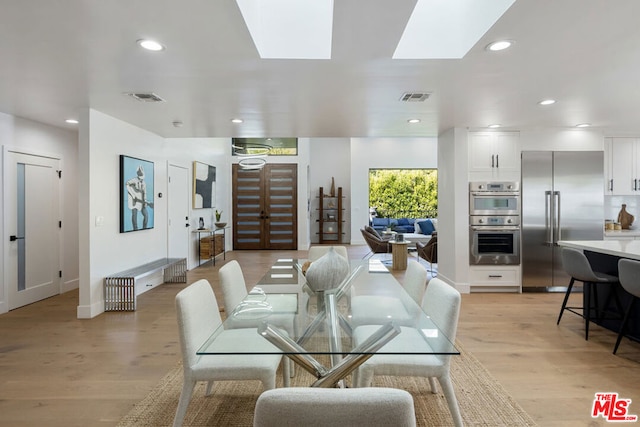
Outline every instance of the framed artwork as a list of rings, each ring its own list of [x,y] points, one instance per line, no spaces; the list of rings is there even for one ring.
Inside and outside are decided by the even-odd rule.
[[[211,208],[215,206],[215,193],[216,171],[216,167],[197,161],[193,161],[193,209],[207,208]]]
[[[124,233],[128,232],[154,228],[154,163],[149,161],[123,155],[120,155],[120,232]]]

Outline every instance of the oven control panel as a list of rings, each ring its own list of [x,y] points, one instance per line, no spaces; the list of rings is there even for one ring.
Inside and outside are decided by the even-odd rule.
[[[520,192],[520,183],[516,181],[504,181],[490,182],[482,181],[480,182],[470,182],[469,187],[470,191],[475,192]]]
[[[517,226],[520,224],[519,215],[510,215],[506,216],[496,215],[475,215],[470,217],[470,225],[481,226]]]

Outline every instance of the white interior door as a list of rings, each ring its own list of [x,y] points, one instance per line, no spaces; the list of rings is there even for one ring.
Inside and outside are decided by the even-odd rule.
[[[9,310],[11,310],[60,293],[60,205],[59,198],[60,192],[59,159],[15,152],[6,150],[4,179],[5,199],[4,207],[5,227],[5,285],[8,289],[7,296]]]
[[[169,227],[168,234],[168,257],[173,258],[188,258],[189,234],[189,169],[169,164],[168,193]]]

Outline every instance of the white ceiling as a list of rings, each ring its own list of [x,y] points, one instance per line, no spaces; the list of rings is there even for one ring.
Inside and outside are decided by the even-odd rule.
[[[434,136],[451,127],[483,128],[492,123],[501,123],[506,129],[569,128],[586,121],[609,135],[640,133],[640,0],[517,0],[462,59],[422,60],[391,59],[416,0],[335,0],[331,60],[294,60],[260,59],[235,0],[0,0],[0,111],[57,126],[74,128],[63,121],[89,107],[166,137],[389,137]],[[151,36],[166,45],[166,50],[156,53],[140,50],[135,40]],[[129,92],[154,92],[167,102],[153,104],[143,103],[122,94]],[[489,43],[503,37],[517,41],[508,51],[490,53],[483,48]],[[403,92],[430,91],[433,95],[423,103],[400,103]],[[559,100],[547,108],[536,104],[545,97]],[[241,125],[229,122],[236,116],[245,120]],[[421,118],[420,124],[407,124],[409,118]],[[178,119],[185,124],[178,129],[171,124]]]

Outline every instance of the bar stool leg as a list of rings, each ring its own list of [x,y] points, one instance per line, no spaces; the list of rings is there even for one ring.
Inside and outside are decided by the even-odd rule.
[[[565,295],[559,315],[557,321],[557,325],[559,325],[561,319],[566,306],[573,287],[575,280],[573,277],[571,279]]]
[[[624,335],[624,332],[630,316],[631,311],[632,313],[633,306],[637,298],[633,297],[629,303],[621,326],[619,332],[613,352],[613,354],[616,354],[618,348]]]
[[[588,282],[584,282],[584,289],[586,292],[586,299],[583,310],[583,314],[585,318],[585,340],[588,340],[589,326],[590,321],[591,303],[591,295],[593,288],[592,283]]]

